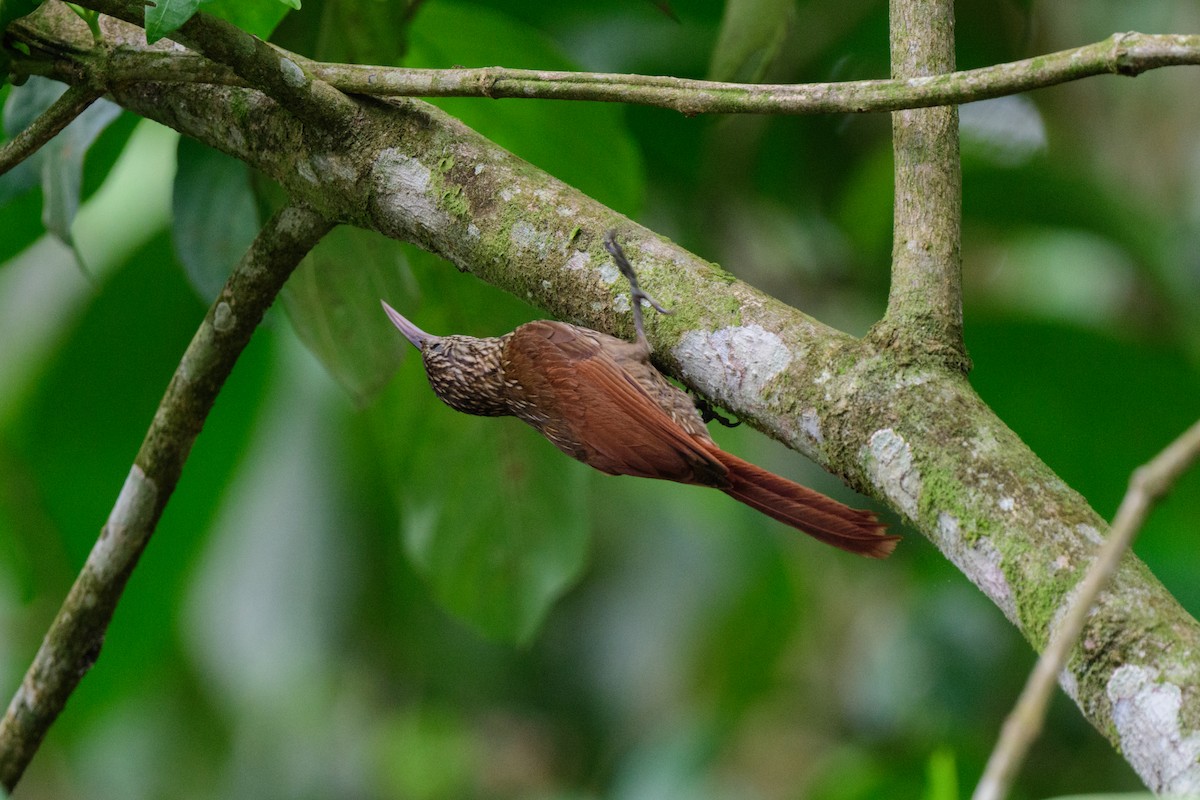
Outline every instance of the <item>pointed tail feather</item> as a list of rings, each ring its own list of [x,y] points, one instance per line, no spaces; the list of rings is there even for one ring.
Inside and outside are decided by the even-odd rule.
[[[822,494],[769,472],[714,447],[713,454],[728,468],[730,485],[721,489],[731,497],[777,520],[793,527],[829,545],[871,558],[885,558],[893,552],[900,537],[886,534],[886,527],[870,512],[850,508]]]

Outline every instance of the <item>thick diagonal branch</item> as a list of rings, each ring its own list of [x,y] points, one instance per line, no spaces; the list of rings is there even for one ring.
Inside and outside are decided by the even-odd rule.
[[[1180,477],[1200,456],[1200,422],[1196,422],[1150,462],[1136,470],[1130,480],[1130,485],[1114,519],[1108,538],[1101,544],[1068,609],[1030,675],[1016,705],[1003,725],[1000,737],[971,800],[1004,800],[1030,746],[1041,731],[1047,707],[1059,676],[1087,621],[1087,617],[1100,594],[1116,572],[1124,555],[1128,552],[1154,504],[1170,491]]]
[[[1042,649],[1107,526],[1086,501],[1062,481],[994,415],[957,370],[931,358],[898,359],[890,341],[856,341],[747,286],[732,276],[530,165],[430,105],[414,100],[364,103],[355,146],[313,130],[260,91],[211,85],[138,82],[111,85],[113,98],[127,108],[179,130],[260,169],[325,215],[419,244],[463,269],[566,320],[628,337],[633,322],[615,301],[625,290],[602,247],[602,232],[615,227],[646,288],[676,313],[648,321],[647,333],[662,366],[688,385],[897,510],[929,538],[990,598],[1037,649]],[[1088,720],[1113,741],[1148,784],[1159,791],[1200,785],[1200,771],[1193,750],[1200,739],[1200,627],[1133,556],[1125,558],[1087,623],[1084,641],[1073,653],[1064,683]],[[1168,726],[1169,736],[1145,735]]]
[[[105,632],[128,579],[149,540],[174,489],[194,441],[236,361],[269,306],[296,265],[331,226],[323,217],[305,208],[288,206],[275,215],[264,227],[214,303],[188,347],[168,387],[107,522],[0,723],[0,785],[11,791],[76,686],[98,657]]]

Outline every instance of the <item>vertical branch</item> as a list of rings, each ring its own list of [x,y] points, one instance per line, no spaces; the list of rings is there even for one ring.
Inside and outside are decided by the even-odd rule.
[[[932,355],[961,370],[969,367],[962,338],[960,227],[961,223],[961,171],[958,141],[958,115],[956,107],[900,110],[892,113],[895,186],[893,257],[891,289],[886,316],[872,333],[882,342],[913,353]],[[893,78],[909,79],[951,72],[955,69],[953,0],[891,0],[891,49]]]
[[[127,580],[145,548],[179,478],[190,449],[235,362],[294,267],[331,227],[331,223],[309,209],[288,205],[269,220],[234,271],[193,338],[171,380],[108,519],[0,723],[0,786],[11,792],[76,686],[98,657],[104,636]]]

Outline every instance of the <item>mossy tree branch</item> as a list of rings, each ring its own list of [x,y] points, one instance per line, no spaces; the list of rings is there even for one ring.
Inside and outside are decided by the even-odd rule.
[[[1004,723],[1001,734],[971,800],[1004,800],[1029,748],[1040,732],[1057,678],[1087,622],[1087,617],[1100,594],[1119,567],[1154,505],[1172,489],[1182,474],[1200,458],[1200,422],[1196,422],[1150,462],[1134,471],[1127,492],[1119,507],[1107,539],[1101,544],[1071,603],[1030,675],[1016,705]]]
[[[567,320],[618,334],[629,333],[630,319],[612,309],[622,286],[606,271],[601,232],[615,227],[649,290],[677,313],[651,320],[650,336],[663,368],[775,438],[804,453],[854,486],[887,502],[928,537],[1041,649],[1106,528],[1105,522],[1022,443],[975,394],[951,359],[914,358],[885,338],[854,339],[778,302],[513,156],[435,108],[414,99],[360,104],[354,147],[318,126],[300,121],[267,92],[234,86],[125,81],[107,83],[116,102],[243,160],[272,177],[324,218],[345,221],[420,245],[466,270]],[[1186,743],[1200,740],[1200,627],[1133,556],[1125,558],[1087,623],[1085,643],[1074,649],[1063,681],[1086,717],[1117,745],[1151,787],[1163,792],[1200,786],[1200,768]],[[42,42],[71,37],[52,14],[18,24]],[[918,343],[947,342],[944,326],[903,334]],[[1166,723],[1182,747],[1163,746],[1164,737],[1147,735]],[[147,50],[131,32],[123,41],[132,49]]]

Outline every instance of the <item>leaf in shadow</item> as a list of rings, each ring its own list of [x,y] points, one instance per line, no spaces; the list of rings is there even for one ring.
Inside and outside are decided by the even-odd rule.
[[[302,262],[285,285],[282,295],[287,313],[299,337],[344,389],[360,404],[365,404],[392,376],[407,346],[381,311],[379,301],[387,298],[393,305],[404,306],[414,293],[403,254],[398,245],[373,232],[347,226],[333,230]]]

